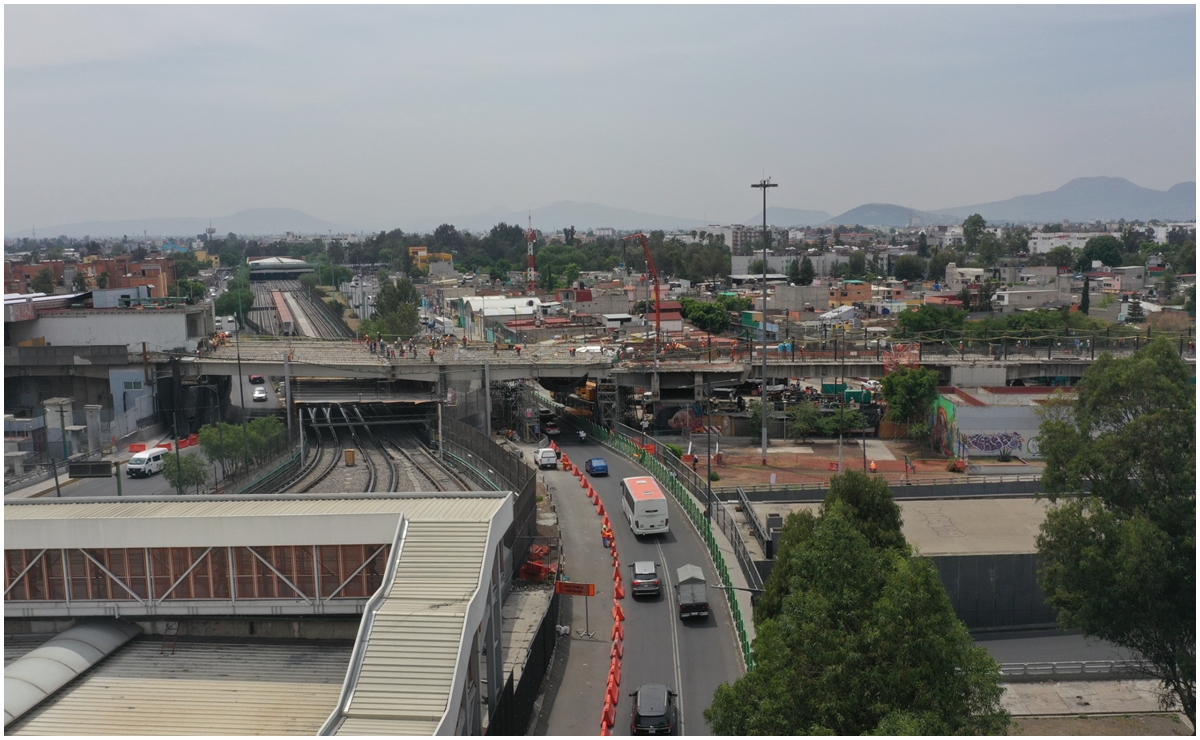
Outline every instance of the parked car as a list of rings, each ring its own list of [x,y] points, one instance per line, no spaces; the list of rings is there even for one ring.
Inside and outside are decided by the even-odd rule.
[[[547,436],[556,436],[561,433],[561,429],[557,422],[552,421],[545,423],[543,428],[544,432]]]
[[[547,447],[537,448],[534,454],[535,461],[539,469],[552,468],[556,469],[558,465],[558,454],[551,448]]]
[[[874,380],[869,380],[862,383],[862,389],[874,392],[878,392],[882,390],[882,385],[880,381]]]
[[[265,384],[265,379],[263,375],[249,375],[249,383],[259,385]]]
[[[634,698],[632,710],[631,727],[631,734],[673,734],[677,722],[676,695],[669,687],[663,684],[643,684],[630,694]]]
[[[258,402],[264,402],[268,399],[266,388],[264,387],[259,387],[254,389],[253,394],[253,401]]]
[[[652,595],[657,596],[661,594],[661,583],[656,568],[657,564],[653,561],[637,561],[629,566],[635,571],[631,583],[631,591],[633,596],[646,595]]]
[[[607,476],[609,472],[606,460],[598,457],[589,459],[585,463],[585,471],[589,474],[595,476]]]

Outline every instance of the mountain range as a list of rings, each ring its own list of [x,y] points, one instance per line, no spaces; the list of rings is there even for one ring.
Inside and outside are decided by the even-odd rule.
[[[1120,177],[1075,178],[1056,190],[987,203],[926,211],[890,204],[865,204],[833,217],[824,211],[773,207],[767,208],[767,222],[779,227],[851,225],[904,228],[919,219],[920,225],[959,224],[970,214],[979,213],[990,223],[1052,223],[1066,219],[1077,222],[1118,219],[1195,221],[1196,215],[1196,182],[1182,182],[1165,191],[1144,188]],[[658,215],[585,202],[563,201],[526,211],[498,208],[472,214],[436,218],[396,219],[372,224],[368,231],[397,228],[428,233],[444,222],[463,230],[482,232],[501,222],[525,226],[531,216],[534,226],[545,232],[573,226],[580,232],[602,227],[624,230],[685,230],[706,227],[702,219]],[[286,233],[322,234],[361,230],[366,224],[337,225],[289,208],[258,208],[211,220],[215,234],[266,235]],[[138,235],[188,237],[204,233],[211,219],[196,217],[178,217],[86,222],[41,228],[43,236],[114,237]],[[762,211],[742,222],[749,225],[761,223]],[[7,232],[6,237],[29,237],[31,230]]]

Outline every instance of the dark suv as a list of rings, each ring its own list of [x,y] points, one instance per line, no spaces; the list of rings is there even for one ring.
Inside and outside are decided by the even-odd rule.
[[[643,684],[630,694],[634,698],[631,723],[631,734],[673,734],[677,719],[677,711],[675,701],[676,694],[668,686],[661,684]]]
[[[631,591],[634,596],[647,595],[657,596],[661,594],[661,587],[660,580],[656,571],[656,563],[652,561],[637,561],[630,566],[634,572],[631,584]]]

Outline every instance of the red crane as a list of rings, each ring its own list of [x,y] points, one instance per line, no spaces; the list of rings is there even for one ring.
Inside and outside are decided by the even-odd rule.
[[[638,233],[623,238],[623,241],[634,239],[639,239],[643,248],[647,264],[649,274],[653,282],[654,287],[656,344],[656,357],[657,355],[657,343],[661,335],[661,317],[658,273],[654,265],[648,245],[648,238],[642,233]]]

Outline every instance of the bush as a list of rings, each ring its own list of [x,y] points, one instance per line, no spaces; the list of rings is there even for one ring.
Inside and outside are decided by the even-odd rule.
[[[682,457],[683,451],[682,446],[669,444],[664,445],[664,446],[668,452],[678,459]]]
[[[948,472],[960,472],[959,468],[960,460],[957,458],[953,458],[948,461],[946,468]]]
[[[721,478],[719,472],[714,470],[709,473],[709,482],[718,482]]]
[[[914,441],[923,442],[928,440],[931,432],[930,425],[924,422],[918,422],[909,424],[908,433],[908,437]]]
[[[1001,450],[997,457],[997,461],[1003,463],[1012,462],[1012,453],[1008,448]]]

